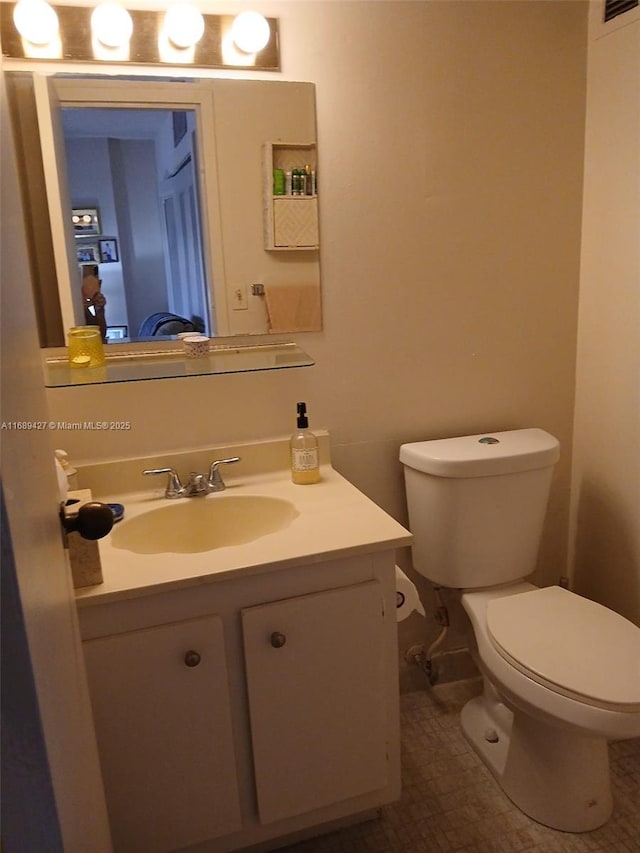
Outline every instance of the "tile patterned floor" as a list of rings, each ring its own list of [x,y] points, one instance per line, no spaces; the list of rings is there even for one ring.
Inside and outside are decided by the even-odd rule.
[[[476,680],[441,685],[401,696],[403,791],[401,801],[384,808],[379,819],[287,847],[290,853],[364,853],[371,851],[394,853],[518,853],[522,851],[545,853],[640,853],[640,739],[621,742],[611,745],[611,758],[615,813],[605,826],[589,833],[574,834],[555,831],[535,823],[516,809],[501,791],[492,776],[466,742],[458,722],[460,707],[479,690]]]

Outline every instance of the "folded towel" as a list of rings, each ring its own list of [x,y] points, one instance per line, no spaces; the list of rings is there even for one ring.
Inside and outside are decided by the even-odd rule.
[[[319,285],[280,285],[265,287],[265,294],[269,323],[269,331],[273,333],[305,331],[321,331],[321,302]]]

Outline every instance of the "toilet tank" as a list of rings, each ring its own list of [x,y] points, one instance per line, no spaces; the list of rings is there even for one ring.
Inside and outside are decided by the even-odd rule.
[[[535,568],[548,499],[553,467],[559,457],[559,441],[541,429],[534,428],[404,444],[399,451],[404,470],[410,529],[414,537],[413,560],[415,570],[436,584],[454,588],[477,588],[511,582],[529,575]]]

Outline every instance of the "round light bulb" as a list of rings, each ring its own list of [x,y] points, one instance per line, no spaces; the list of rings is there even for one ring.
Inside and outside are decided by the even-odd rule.
[[[95,38],[103,45],[110,48],[116,48],[121,47],[129,41],[133,30],[133,23],[129,12],[117,3],[105,2],[96,7],[91,16],[91,25]]]
[[[203,16],[197,8],[189,3],[178,3],[169,7],[165,16],[165,32],[170,41],[177,47],[186,49],[192,47],[200,41],[204,32],[205,25]]]
[[[14,10],[13,17],[15,26],[22,37],[33,44],[41,46],[47,45],[55,39],[58,33],[59,26],[58,17],[54,9],[44,0],[19,0]]]
[[[264,16],[259,13],[251,11],[246,11],[241,13],[234,19],[231,30],[232,39],[236,46],[245,53],[256,53],[263,49],[269,41],[270,35],[270,28],[268,23]]]

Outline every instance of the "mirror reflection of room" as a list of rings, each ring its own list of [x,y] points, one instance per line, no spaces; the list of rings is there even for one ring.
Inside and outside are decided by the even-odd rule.
[[[70,198],[74,209],[94,207],[98,209],[102,236],[99,257],[104,299],[108,292],[110,325],[128,327],[133,337],[144,338],[159,334],[174,334],[173,329],[215,335],[215,328],[211,326],[203,258],[198,194],[194,167],[197,157],[194,111],[159,109],[104,109],[62,108],[62,114]],[[75,233],[79,251],[96,237]]]
[[[102,295],[107,299],[107,339],[110,343],[175,337],[181,331],[197,331],[212,337],[263,335],[319,330],[322,326],[320,283],[317,182],[311,195],[280,194],[273,185],[276,170],[317,169],[315,91],[312,83],[221,79],[169,81],[141,77],[104,79],[61,75],[46,78],[46,86],[39,85],[38,73],[9,72],[6,76],[22,161],[21,172],[26,208],[32,211],[36,304],[43,307],[39,314],[40,343],[44,347],[61,346],[65,329],[85,321],[80,295],[82,265],[97,263]],[[80,210],[92,219],[86,227],[75,227],[71,216]],[[59,118],[64,135],[42,130],[45,122],[54,127]],[[33,211],[46,195],[48,211]],[[40,140],[31,131],[36,124],[41,128]]]

